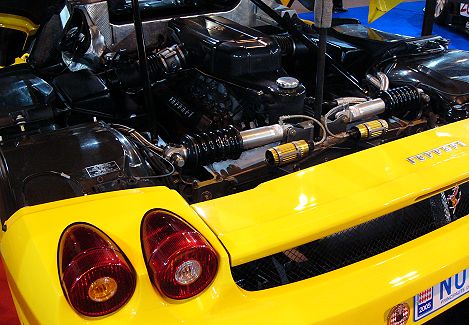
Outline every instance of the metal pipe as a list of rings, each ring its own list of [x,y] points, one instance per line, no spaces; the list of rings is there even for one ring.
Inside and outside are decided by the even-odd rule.
[[[381,87],[380,80],[374,76],[370,74],[367,74],[366,76],[366,80],[373,86],[378,89]]]
[[[432,34],[433,28],[434,19],[435,15],[436,5],[437,0],[426,0],[425,6],[424,17],[423,21],[422,28],[421,36],[428,36]]]
[[[147,58],[143,27],[142,21],[140,13],[139,0],[132,0],[132,9],[133,17],[136,39],[138,55],[139,59],[140,75],[143,82],[144,108],[146,112],[150,118],[151,127],[153,131],[156,131],[157,119],[156,112],[153,101],[153,96],[151,90],[151,85],[149,72]]]
[[[385,73],[381,72],[378,72],[377,75],[379,82],[379,88],[381,91],[385,91],[389,89],[389,86],[390,82],[388,77]]]
[[[317,56],[316,85],[315,90],[315,94],[314,117],[318,120],[320,120],[322,115],[322,108],[324,93],[325,65],[327,41],[327,29],[331,27],[332,21],[332,16],[333,4],[332,0],[316,0],[314,4],[314,22],[319,31],[319,48]],[[315,127],[314,134],[315,141],[317,141],[320,135],[319,129]]]
[[[370,74],[366,74],[366,80],[376,88],[380,90],[381,91],[385,91],[389,89],[389,85],[390,83],[389,79],[386,74],[382,72],[377,72],[376,77]]]
[[[315,92],[314,113],[314,117],[318,120],[320,120],[322,115],[322,109],[324,90],[324,85],[325,63],[326,54],[327,36],[327,28],[319,28],[319,49],[317,57],[316,85]],[[319,136],[319,128],[316,128],[314,131],[315,141]],[[316,1],[322,1],[318,0]]]

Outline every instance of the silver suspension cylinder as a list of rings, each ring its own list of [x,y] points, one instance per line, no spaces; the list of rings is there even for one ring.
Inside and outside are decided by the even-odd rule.
[[[284,137],[285,130],[288,128],[288,125],[284,125],[274,124],[275,125],[266,126],[243,131],[240,132],[242,140],[242,146],[244,150],[246,150],[262,146],[274,142],[281,141]]]
[[[380,114],[384,112],[386,108],[386,104],[382,99],[378,98],[379,99],[374,99],[369,101],[352,106],[345,110],[341,112],[337,113],[336,118],[343,119],[347,123],[359,120],[364,119]]]

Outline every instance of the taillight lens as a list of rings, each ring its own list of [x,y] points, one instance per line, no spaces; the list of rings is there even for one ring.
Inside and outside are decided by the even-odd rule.
[[[136,282],[135,272],[130,263],[114,242],[102,232],[93,226],[79,223],[69,226],[64,232],[60,240],[58,258],[59,274],[64,292],[69,302],[76,311],[87,316],[102,316],[115,311],[124,305],[130,298],[135,290]]]
[[[155,210],[148,213],[143,220],[141,232],[144,254],[151,280],[160,292],[171,299],[185,299],[195,296],[206,288],[212,281],[216,274],[218,266],[218,257],[215,251],[203,236],[186,223],[170,212],[162,210]]]

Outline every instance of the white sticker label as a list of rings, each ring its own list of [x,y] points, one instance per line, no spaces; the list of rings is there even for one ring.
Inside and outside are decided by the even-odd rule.
[[[469,292],[469,269],[467,269],[445,280],[434,286],[423,291],[414,297],[414,321],[417,321],[429,315]]]
[[[111,162],[104,163],[92,166],[86,167],[85,169],[89,176],[90,177],[92,178],[108,174],[114,172],[119,171],[120,169],[118,165],[115,161],[111,161]]]

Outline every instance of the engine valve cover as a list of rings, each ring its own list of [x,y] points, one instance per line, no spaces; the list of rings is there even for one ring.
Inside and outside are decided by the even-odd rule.
[[[49,202],[85,195],[130,188],[154,185],[152,181],[143,179],[153,173],[133,144],[129,140],[116,130],[103,123],[91,123],[68,128],[43,134],[38,134],[5,143],[1,148],[0,175],[0,210],[2,222],[21,207]]]
[[[279,46],[268,37],[257,31],[244,26],[239,25],[227,19],[219,17],[216,18],[202,17],[191,19],[178,19],[171,22],[170,27],[175,30],[185,47],[189,52],[193,60],[204,72],[215,75],[225,77],[238,77],[243,75],[275,71],[281,68],[281,51]]]

